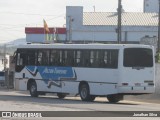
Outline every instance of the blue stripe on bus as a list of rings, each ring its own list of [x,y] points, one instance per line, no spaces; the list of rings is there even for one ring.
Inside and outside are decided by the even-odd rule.
[[[38,72],[41,76],[43,78],[41,79],[56,80],[60,80],[62,78],[73,78],[75,77],[75,73],[73,69],[71,68],[73,67],[59,67],[51,66],[53,67],[47,66],[27,66],[26,69],[34,76],[36,76]]]

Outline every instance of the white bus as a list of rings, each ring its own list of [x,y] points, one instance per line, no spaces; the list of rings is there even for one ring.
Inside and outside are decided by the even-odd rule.
[[[153,47],[148,45],[128,44],[29,44],[17,47],[16,56],[15,79],[16,87],[20,90],[29,90],[32,97],[38,97],[38,95],[45,95],[45,93],[56,93],[59,98],[63,98],[67,95],[79,95],[83,101],[93,101],[97,97],[107,97],[109,102],[117,102],[124,99],[123,98],[124,95],[136,95],[152,93],[155,91],[155,63],[154,52]]]

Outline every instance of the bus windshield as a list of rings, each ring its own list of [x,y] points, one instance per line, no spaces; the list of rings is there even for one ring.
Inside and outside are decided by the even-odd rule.
[[[125,48],[124,51],[124,59],[123,63],[124,67],[152,67],[153,65],[153,56],[152,49],[142,48]]]

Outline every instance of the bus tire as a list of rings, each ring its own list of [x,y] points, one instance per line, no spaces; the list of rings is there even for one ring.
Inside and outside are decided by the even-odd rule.
[[[89,88],[88,84],[83,84],[80,86],[79,93],[82,101],[91,101],[90,91]]]
[[[123,100],[123,95],[119,95],[115,94],[116,95],[108,95],[107,98],[110,103],[116,103],[120,101],[121,100]]]
[[[31,82],[30,85],[29,89],[30,93],[31,96],[34,97],[38,97],[38,95],[39,95],[37,91],[37,87],[36,82]]]
[[[57,93],[58,98],[62,99],[66,97],[66,94],[62,93]]]

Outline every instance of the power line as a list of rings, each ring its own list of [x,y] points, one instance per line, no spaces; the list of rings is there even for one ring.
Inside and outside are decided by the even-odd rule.
[[[40,14],[34,13],[36,14],[32,13],[24,13],[12,12],[0,12],[0,13],[7,14],[14,14],[27,15],[40,16],[58,16],[56,15],[52,15]]]
[[[22,27],[19,26],[15,27],[17,26],[13,27],[5,26],[0,26],[0,28],[5,29],[11,29],[20,28],[24,28],[26,26],[20,26]]]
[[[25,33],[24,32],[24,30],[17,30],[5,29],[0,29],[1,32],[4,31],[17,32]]]
[[[6,29],[10,29],[19,28],[26,27],[28,25],[33,25],[37,24],[35,25],[42,25],[42,21],[41,19],[41,24],[40,24],[40,20],[39,22],[29,23],[19,25],[7,24],[0,24],[1,25],[3,25],[0,27],[4,27],[5,25],[5,30]],[[47,23],[49,21],[51,21],[64,16],[64,14],[61,14],[59,15],[49,19],[46,19]],[[6,28],[7,27],[8,27],[10,28]],[[8,26],[12,26],[10,27]]]
[[[46,22],[54,20],[63,16],[61,15],[48,19],[44,19],[46,20]],[[30,25],[36,25],[34,24],[38,25],[42,25],[43,24],[42,19],[41,21],[36,23],[33,23],[25,24],[29,26]]]
[[[36,25],[34,24],[38,25],[42,25],[43,23],[41,18],[39,21],[33,23],[21,24],[16,24],[18,25],[14,24],[5,24],[1,23],[0,26],[0,31],[2,32],[4,32],[9,35],[4,35],[0,37],[1,39],[0,41],[4,41],[4,42],[12,39],[12,37],[15,38],[15,37],[17,38],[19,37],[23,35],[21,35],[19,36],[18,33],[15,32],[23,32],[25,35],[24,30],[20,30],[21,29],[23,29],[28,25],[32,25],[33,27],[33,24]],[[58,18],[63,17],[65,16],[64,12],[63,14],[55,15],[50,15],[55,17],[49,18],[51,19],[46,19],[47,22],[52,21]],[[39,14],[29,14],[32,15],[41,15]],[[25,14],[26,16],[26,13],[17,13],[20,14]],[[44,15],[47,16],[51,16],[49,15]],[[19,30],[16,30],[18,28]],[[0,13],[2,13],[1,11]],[[17,14],[16,12],[15,14]],[[39,24],[40,23],[42,24]],[[13,34],[14,33],[16,34]],[[6,40],[3,40],[4,39]]]

